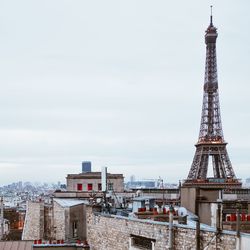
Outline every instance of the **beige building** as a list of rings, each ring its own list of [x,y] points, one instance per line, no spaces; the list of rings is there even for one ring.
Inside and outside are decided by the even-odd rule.
[[[101,172],[84,172],[86,173],[74,174],[68,174],[66,178],[67,180],[67,191],[72,192],[84,192],[89,191],[89,192],[93,191],[97,192],[102,190],[102,187]],[[123,174],[112,174],[108,173],[107,176],[107,189],[111,191],[112,190],[116,192],[123,192],[124,190],[124,179]]]
[[[53,198],[53,224],[54,232],[52,232],[52,238],[54,239],[73,240],[79,239],[80,240],[86,240],[86,216],[85,205],[86,201],[82,200],[70,199],[61,199]]]
[[[250,233],[250,189],[236,188],[229,188],[203,187],[199,187],[181,187],[181,205],[190,211],[195,214],[200,218],[200,222],[214,227],[221,228],[227,230],[237,230],[237,218],[239,215],[239,231],[247,233]]]

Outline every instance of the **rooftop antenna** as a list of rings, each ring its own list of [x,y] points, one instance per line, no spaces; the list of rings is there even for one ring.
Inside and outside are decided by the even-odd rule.
[[[210,25],[213,26],[213,19],[212,21],[213,15],[213,8],[212,10],[213,6],[211,4],[210,8],[211,10],[210,21]]]
[[[102,185],[102,189],[104,201],[104,204],[105,212],[107,212],[108,203],[107,200],[107,167],[102,167],[101,177]]]
[[[0,199],[0,240],[2,240],[4,235],[4,213],[3,215],[4,211],[4,205],[3,196],[1,196]]]

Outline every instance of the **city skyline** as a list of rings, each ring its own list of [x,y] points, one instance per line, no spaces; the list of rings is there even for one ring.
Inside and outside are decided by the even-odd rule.
[[[238,4],[233,1],[207,2],[192,1],[187,3],[160,1],[154,4],[149,1],[127,2],[113,1],[91,3],[60,1],[31,2],[26,0],[21,2],[15,1],[4,3],[0,11],[0,30],[1,76],[2,90],[0,94],[1,105],[0,144],[0,185],[19,180],[65,181],[66,173],[81,173],[81,162],[87,160],[92,162],[94,171],[100,171],[102,166],[107,166],[109,171],[115,173],[123,173],[128,179],[132,174],[139,178],[156,178],[161,177],[169,182],[176,182],[187,177],[191,165],[199,130],[205,68],[205,52],[204,33],[209,24],[210,12],[209,5],[214,4],[214,24],[219,32],[217,43],[218,78],[223,129],[233,167],[238,178],[247,178],[250,159],[248,125],[250,121],[248,93],[249,89],[247,76],[249,66],[250,36],[247,31],[250,18],[247,12],[250,5],[246,0]]]

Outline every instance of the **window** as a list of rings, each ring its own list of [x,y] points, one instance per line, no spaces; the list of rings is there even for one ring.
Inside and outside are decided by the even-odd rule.
[[[130,235],[130,244],[129,249],[134,250],[144,249],[146,250],[146,249],[150,250],[154,249],[155,243],[155,239],[152,239],[140,236],[134,235]]]
[[[108,183],[108,190],[112,191],[113,189],[113,183]]]
[[[78,236],[77,233],[77,221],[73,221],[72,226],[72,234],[73,238],[77,237]]]
[[[102,189],[102,184],[100,183],[98,183],[98,191],[101,191]]]
[[[93,190],[93,184],[92,183],[88,183],[87,186],[87,190],[89,191]]]
[[[78,183],[77,186],[77,191],[82,191],[82,184]]]

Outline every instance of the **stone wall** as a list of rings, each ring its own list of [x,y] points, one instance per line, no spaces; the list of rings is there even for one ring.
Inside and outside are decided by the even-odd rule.
[[[155,240],[155,249],[159,250],[164,249],[168,249],[169,230],[168,223],[134,219],[118,216],[113,216],[94,213],[91,212],[91,208],[87,207],[87,238],[92,250],[97,250],[101,249],[110,250],[118,250],[133,249],[130,247],[131,235],[141,236]],[[210,241],[212,241],[209,245],[207,249],[211,250],[215,249],[232,250],[236,249],[236,235],[223,233],[216,241],[216,233],[212,231],[205,231],[201,230],[201,249],[204,249]],[[194,228],[187,226],[174,226],[174,249],[190,250],[196,248],[196,232]]]
[[[22,236],[22,240],[30,240],[41,239],[43,238],[44,230],[44,203],[42,202],[37,202],[27,201],[27,206],[25,220],[23,232]]]
[[[52,219],[52,215],[53,209],[52,211],[52,206],[50,203],[49,205],[45,205],[44,208],[44,239],[47,240],[51,239],[53,231]]]
[[[54,233],[52,236],[53,239],[60,240],[64,240],[69,241],[78,239],[81,240],[86,240],[86,217],[85,206],[84,204],[80,204],[68,207],[64,207],[59,204],[54,200],[53,205],[53,220],[52,224],[54,229]],[[77,230],[75,231],[76,235],[74,235],[73,230],[73,223],[76,223]]]
[[[66,208],[65,208],[61,206],[56,202],[53,202],[53,238],[58,240],[61,239],[65,240],[66,233],[66,229],[65,226],[67,223],[69,219],[68,216],[66,216],[68,213],[68,211],[65,211],[70,209]]]
[[[78,205],[70,207],[70,219],[68,227],[69,227],[69,237],[72,238],[76,238],[80,240],[86,240],[86,216],[85,207],[87,207],[83,204],[79,204],[81,205]],[[76,223],[77,225],[77,229],[76,236],[74,236],[73,229],[73,223]]]

